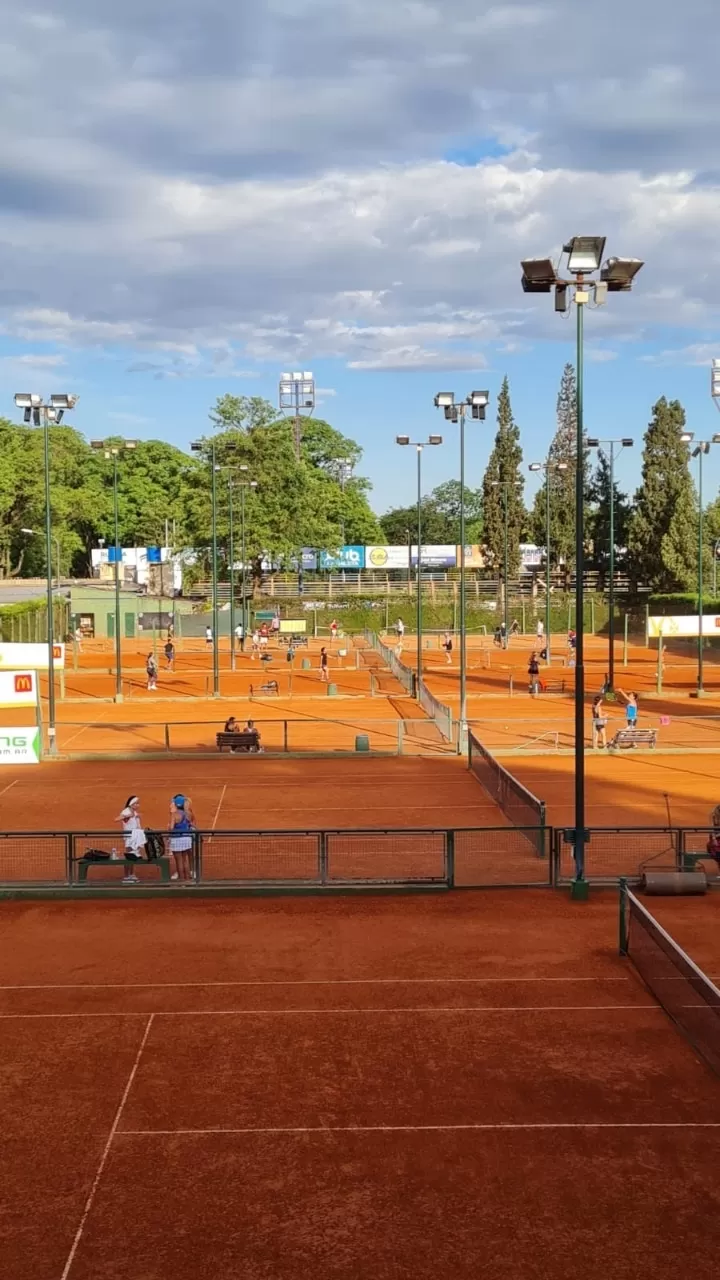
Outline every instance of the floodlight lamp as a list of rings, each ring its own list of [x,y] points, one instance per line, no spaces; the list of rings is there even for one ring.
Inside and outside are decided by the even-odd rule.
[[[293,371],[291,375],[292,381],[296,382],[300,382],[303,380],[303,376],[302,372],[298,371]]]
[[[126,450],[133,450],[137,448],[138,442],[137,440],[124,440],[123,444]]]
[[[258,482],[254,480],[250,482],[250,487],[255,488],[259,487],[258,486]]]
[[[599,447],[600,442],[598,438],[592,438],[588,437],[586,440],[586,444],[588,448],[595,448]]]
[[[202,451],[203,446],[202,442],[198,441],[190,442],[190,447],[191,451],[196,453]]]
[[[457,406],[453,406],[451,407],[445,407],[444,412],[445,419],[454,423],[457,423],[459,419],[459,411]]]
[[[644,264],[642,260],[635,258],[626,258],[610,257],[601,271],[601,281],[606,282],[610,292],[627,291],[631,289],[635,277]]]
[[[17,408],[27,408],[32,407],[33,401],[33,396],[29,393],[19,393],[14,395],[14,402]]]
[[[621,443],[622,447],[633,447],[634,443],[634,439],[625,437],[621,439]]]
[[[538,472],[542,470],[542,463],[531,463],[528,467],[530,472]]]
[[[711,371],[711,396],[716,399],[720,399],[720,359],[713,359]]]
[[[47,421],[50,423],[54,423],[57,422],[57,417],[58,411],[54,408],[52,406],[48,406],[46,410]]]
[[[399,434],[396,438],[396,444],[406,446],[410,444],[410,437],[406,435],[400,436]]]
[[[313,382],[313,373],[310,371],[304,371],[302,374],[303,381],[308,381]]]
[[[712,440],[713,443],[716,444],[720,443],[720,434],[714,434]]]
[[[33,529],[22,527],[21,530],[22,533],[28,535],[33,536],[35,532]]]
[[[437,445],[441,445],[443,442],[443,437],[440,435],[430,435],[428,438],[428,444],[433,446]]]
[[[550,292],[556,280],[556,271],[552,260],[548,257],[543,258],[533,258],[521,261],[522,273],[521,283],[524,292]]]
[[[282,372],[280,376],[281,381],[291,381],[291,374],[288,372]]]
[[[559,462],[554,465],[556,470],[560,471],[564,471],[568,470],[568,462]]]
[[[475,390],[470,393],[467,398],[467,403],[475,407],[484,407],[488,405],[489,401],[489,391],[479,391]]]
[[[29,424],[31,420],[32,413],[32,409],[28,406],[24,411],[23,417],[24,423]]]
[[[591,273],[599,269],[602,261],[606,240],[605,236],[575,236],[564,245],[563,250],[568,256],[568,270],[573,274],[580,274]]]
[[[51,405],[56,408],[71,409],[74,407],[78,397],[65,394],[59,394],[57,395],[51,395],[50,400]]]
[[[435,407],[448,408],[448,407],[452,408],[454,406],[455,402],[454,392],[440,392],[434,398]]]
[[[683,431],[680,436],[680,440],[684,443],[688,443],[692,441],[694,437],[694,433],[685,431]]]

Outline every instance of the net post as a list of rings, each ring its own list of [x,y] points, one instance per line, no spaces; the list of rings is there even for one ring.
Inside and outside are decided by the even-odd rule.
[[[318,870],[320,882],[323,886],[328,883],[328,836],[326,831],[320,831],[318,834]]]
[[[165,748],[168,753],[170,752],[170,739],[169,724],[167,721],[164,726],[164,734]]]
[[[283,722],[283,750],[286,754],[289,750],[288,743],[288,721],[286,718]]]
[[[397,728],[397,756],[403,756],[403,721],[398,719]]]
[[[446,875],[449,888],[455,888],[455,831],[452,829],[447,829],[445,835],[446,865]]]
[[[196,885],[200,883],[202,879],[203,847],[203,838],[201,832],[194,832],[194,843],[195,878]]]
[[[619,954],[626,957],[628,953],[627,905],[627,878],[621,877],[619,883]]]
[[[65,838],[66,875],[68,885],[73,885],[74,854],[75,844],[75,837],[73,833],[66,833]]]

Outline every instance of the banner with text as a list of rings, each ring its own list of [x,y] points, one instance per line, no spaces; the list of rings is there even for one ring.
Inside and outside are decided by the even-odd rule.
[[[699,615],[671,615],[669,616],[653,616],[648,619],[648,638],[697,638],[699,633]],[[702,635],[708,637],[712,636],[720,637],[720,615],[703,615]]]
[[[49,665],[48,656],[48,645],[44,643],[9,643],[1,642],[0,647],[0,669],[20,671],[24,669],[37,670],[48,670]],[[54,644],[53,649],[53,656],[54,666],[61,670],[65,665],[65,644]]]
[[[36,764],[40,763],[41,747],[41,738],[39,729],[32,727],[21,727],[0,727],[0,765],[13,765]]]

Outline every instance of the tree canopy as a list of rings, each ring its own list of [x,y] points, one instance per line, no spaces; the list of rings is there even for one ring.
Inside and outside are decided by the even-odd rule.
[[[421,503],[422,539],[424,545],[459,545],[460,509],[461,486],[458,480],[450,480],[438,486],[428,495],[423,496]],[[412,542],[416,542],[417,516],[417,502],[407,506],[393,508],[380,517],[380,526],[388,545],[399,545],[406,541],[409,530]],[[468,543],[479,542],[482,532],[482,491],[465,487],[465,513],[466,539]]]
[[[682,404],[662,397],[654,406],[652,419],[645,432],[641,485],[637,491],[628,536],[633,576],[660,593],[688,589],[697,579],[698,518],[697,499],[688,464],[689,454],[688,443],[681,440],[686,420]]]

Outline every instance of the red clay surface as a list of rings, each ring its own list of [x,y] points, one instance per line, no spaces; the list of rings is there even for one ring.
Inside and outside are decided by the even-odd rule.
[[[3,904],[0,946],[4,1070],[0,1082],[6,1133],[4,1278],[8,1280],[237,1280],[412,1276],[414,1280],[474,1280],[479,1275],[548,1280],[715,1277],[720,1236],[716,1170],[720,1153],[720,1083],[694,1054],[616,951],[617,894],[598,895],[581,907],[553,893],[528,894],[278,901]]]

